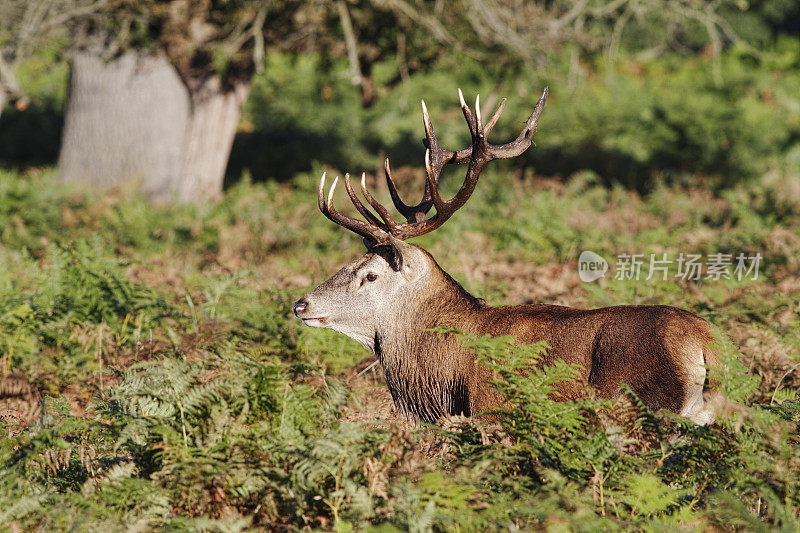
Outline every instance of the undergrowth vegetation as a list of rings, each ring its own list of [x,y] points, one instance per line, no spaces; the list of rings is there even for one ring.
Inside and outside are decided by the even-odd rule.
[[[509,102],[495,130],[497,139],[511,139],[547,84],[551,91],[538,127],[537,148],[517,158],[515,165],[535,168],[540,174],[565,176],[589,168],[605,182],[649,192],[656,178],[688,184],[701,175],[707,184],[719,188],[759,175],[777,161],[794,168],[798,167],[800,123],[800,41],[785,37],[756,60],[734,46],[713,62],[707,57],[661,56],[645,59],[629,58],[610,63],[601,57],[587,62],[575,71],[568,61],[555,60],[546,68],[509,69],[507,65],[479,60],[454,52],[429,71],[417,72],[401,84],[393,85],[388,81],[396,77],[398,65],[392,59],[376,64],[375,79],[380,97],[372,108],[364,109],[353,89],[347,62],[329,64],[320,56],[271,55],[263,72],[255,77],[252,92],[244,111],[246,132],[240,133],[234,146],[229,177],[235,181],[246,168],[257,178],[281,178],[307,169],[314,160],[352,168],[379,168],[383,161],[375,154],[385,151],[395,165],[421,165],[419,101],[424,98],[443,146],[466,146],[470,139],[458,106],[458,87],[470,103],[479,92],[487,114],[502,96]]]
[[[640,530],[774,529],[793,531],[800,527],[800,449],[798,445],[800,362],[800,192],[797,175],[778,170],[718,193],[656,184],[646,197],[620,188],[606,189],[588,172],[560,182],[500,170],[486,174],[468,206],[438,231],[418,239],[470,291],[494,304],[541,301],[585,307],[616,304],[665,303],[695,311],[717,327],[725,366],[717,375],[719,422],[700,428],[666,412],[651,413],[627,390],[614,400],[584,399],[556,404],[548,397],[554,384],[574,374],[569,366],[530,368],[546,346],[514,346],[508,339],[462,338],[498,375],[497,387],[509,400],[507,408],[486,419],[447,419],[431,427],[412,424],[394,412],[381,376],[362,347],[335,333],[305,328],[290,314],[293,301],[361,250],[359,241],[316,212],[316,173],[298,175],[291,183],[238,184],[218,206],[150,206],[130,192],[97,198],[58,186],[48,172],[0,173],[0,526],[10,529],[143,530],[159,528],[214,531],[323,529],[328,530]],[[645,280],[648,264],[639,280],[615,280],[615,257],[625,253],[762,254],[758,279]],[[591,250],[610,261],[606,278],[590,284],[578,280],[576,261],[581,250]],[[418,169],[397,169],[407,195],[419,194],[424,179]]]

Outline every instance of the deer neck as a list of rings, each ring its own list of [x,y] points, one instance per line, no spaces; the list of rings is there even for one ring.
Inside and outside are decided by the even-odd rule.
[[[426,291],[419,291],[416,298],[408,299],[381,322],[375,333],[373,349],[383,368],[387,384],[395,402],[401,410],[420,419],[431,422],[443,415],[460,413],[469,414],[469,370],[471,363],[464,360],[465,356],[460,350],[456,336],[430,331],[435,328],[447,328],[471,332],[474,320],[482,305],[443,271],[433,273]]]
[[[398,298],[397,304],[378,324],[375,335],[383,344],[384,352],[390,343],[405,351],[418,351],[414,346],[421,340],[434,334],[430,330],[436,328],[447,328],[465,332],[470,332],[477,316],[485,307],[482,301],[474,297],[437,265],[422,285],[409,291]]]

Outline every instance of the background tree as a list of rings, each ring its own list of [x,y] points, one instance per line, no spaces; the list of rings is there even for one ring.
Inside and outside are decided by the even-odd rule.
[[[419,2],[415,6],[399,0],[335,0],[335,12],[341,33],[334,31],[323,47],[330,58],[348,57],[351,81],[360,88],[362,107],[369,108],[375,104],[379,95],[373,72],[375,65],[390,58],[395,58],[398,66],[397,75],[383,83],[390,87],[408,79],[414,72],[432,67],[438,59],[454,50],[464,49],[464,43],[457,39],[453,31],[456,27],[465,25],[466,21],[452,10],[445,10],[444,2]]]
[[[731,146],[753,146],[750,136],[735,140],[736,131],[754,131],[736,124],[753,113],[727,116],[733,106],[712,105],[716,119],[700,109],[684,113],[656,90],[658,76],[668,76],[677,57],[682,64],[698,61],[692,88],[729,102],[743,93],[736,89],[724,94],[722,61],[745,50],[755,65],[768,65],[774,44],[783,41],[781,65],[794,60],[788,35],[796,35],[797,6],[784,0],[754,0],[745,8],[738,1],[562,0],[551,2],[444,0],[223,1],[151,0],[9,0],[0,6],[0,44],[4,45],[0,73],[1,99],[10,94],[24,108],[28,95],[42,96],[30,78],[31,67],[65,72],[64,50],[72,49],[68,98],[63,98],[66,76],[52,75],[48,81],[48,124],[10,109],[0,130],[0,160],[11,165],[49,164],[55,160],[64,109],[66,118],[59,163],[62,179],[95,187],[116,187],[136,180],[150,199],[210,200],[220,193],[225,172],[234,181],[248,168],[254,177],[284,179],[321,161],[341,167],[373,166],[381,151],[391,152],[396,163],[414,165],[418,160],[419,123],[411,109],[423,95],[430,105],[448,105],[457,85],[481,91],[489,100],[512,89],[524,99],[528,87],[551,84],[554,99],[574,99],[544,121],[560,121],[536,153],[537,170],[567,175],[584,167],[626,184],[645,182],[643,168],[665,168],[725,172],[743,167]],[[598,90],[609,92],[608,106],[588,106]],[[648,92],[632,88],[624,95],[613,83],[646,83]],[[767,142],[781,152],[792,137]],[[227,157],[235,135],[237,140],[233,159]],[[44,151],[41,128],[49,134]],[[249,92],[243,121],[239,114]],[[33,62],[19,62],[33,51]],[[641,123],[644,136],[631,127]],[[655,65],[654,77],[643,70]],[[442,135],[449,135],[445,117]]]
[[[599,53],[614,61],[622,49],[645,58],[669,52],[694,53],[700,48],[710,46],[711,53],[718,54],[724,45],[734,42],[754,52],[735,27],[737,18],[747,6],[736,0],[720,0],[713,2],[690,0],[621,0],[610,1],[590,0],[560,0],[553,2],[514,0],[460,0],[453,2],[414,0],[373,0],[373,4],[392,10],[403,23],[412,27],[421,28],[442,44],[456,46],[483,60],[543,69],[560,58],[565,50],[571,55],[571,69],[575,69],[579,62]],[[783,3],[779,6],[772,6],[771,13],[790,9]],[[361,60],[375,54],[368,47],[364,47]]]
[[[4,0],[0,5],[0,114],[8,101],[13,101],[18,109],[25,109],[30,101],[18,78],[17,71],[20,63],[30,56],[39,47],[46,43],[59,42],[67,42],[69,37],[68,29],[71,22],[99,11],[106,4],[106,0]]]
[[[100,15],[87,18],[77,32],[68,97],[59,168],[63,180],[107,187],[138,179],[142,191],[153,200],[177,199],[202,202],[219,195],[241,108],[248,92],[251,77],[269,47],[292,47],[313,39],[321,8],[317,3],[249,1],[243,2],[177,0],[134,2],[124,0],[110,3]]]

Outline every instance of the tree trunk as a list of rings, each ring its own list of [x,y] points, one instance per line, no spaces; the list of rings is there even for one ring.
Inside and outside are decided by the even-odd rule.
[[[184,201],[199,201],[216,198],[221,192],[225,173],[242,107],[250,86],[243,83],[237,84],[230,90],[223,90],[220,78],[216,76],[205,81],[192,97],[192,107],[185,135],[183,153],[182,177],[178,185],[178,198]]]
[[[59,166],[62,181],[81,183],[101,190],[136,187],[152,201],[159,202],[177,199],[198,202],[208,201],[220,196],[228,158],[246,89],[244,84],[227,92],[219,80],[212,78],[191,95],[173,67],[163,56],[128,51],[119,58],[109,62],[103,60],[101,46],[76,53],[72,66]]]
[[[0,117],[2,117],[2,113],[5,105],[7,102],[7,94],[1,82],[0,85]]]
[[[61,150],[58,164],[62,180],[105,190],[135,184],[145,195],[155,200],[165,200],[174,195],[182,164],[182,143],[189,115],[188,92],[167,60],[158,56],[142,56],[130,51],[112,62],[105,62],[101,56],[102,49],[98,47],[76,53],[72,62]]]
[[[5,47],[0,47],[0,116],[5,106],[12,98],[15,92],[21,94],[20,87],[12,66],[7,60],[6,56],[8,53]]]

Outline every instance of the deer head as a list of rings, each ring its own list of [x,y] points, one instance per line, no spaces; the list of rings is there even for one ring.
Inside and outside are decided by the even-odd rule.
[[[361,177],[360,186],[362,194],[375,213],[369,210],[360,200],[353,189],[349,174],[344,175],[345,190],[364,221],[344,215],[334,209],[333,200],[338,178],[334,179],[326,198],[324,193],[326,174],[321,177],[318,195],[319,208],[326,217],[362,237],[367,248],[366,255],[347,265],[325,282],[294,304],[294,312],[307,326],[331,328],[354,339],[373,350],[376,331],[388,322],[396,322],[410,302],[419,301],[420,295],[431,294],[433,281],[448,278],[425,250],[403,241],[436,230],[465,204],[475,189],[481,172],[491,160],[517,157],[531,145],[548,92],[546,88],[517,138],[505,144],[493,145],[486,140],[506,106],[504,98],[488,122],[484,123],[478,95],[475,104],[475,113],[469,110],[459,89],[460,104],[472,138],[470,146],[457,151],[444,150],[438,142],[424,100],[422,107],[427,149],[425,154],[426,182],[422,200],[413,207],[405,204],[398,193],[387,158],[384,168],[386,181],[393,204],[406,221],[397,222],[383,205],[376,201],[366,188],[365,173]],[[468,163],[465,180],[454,197],[449,200],[442,199],[438,189],[440,173],[446,164]],[[428,213],[434,206],[437,212],[428,218]]]

